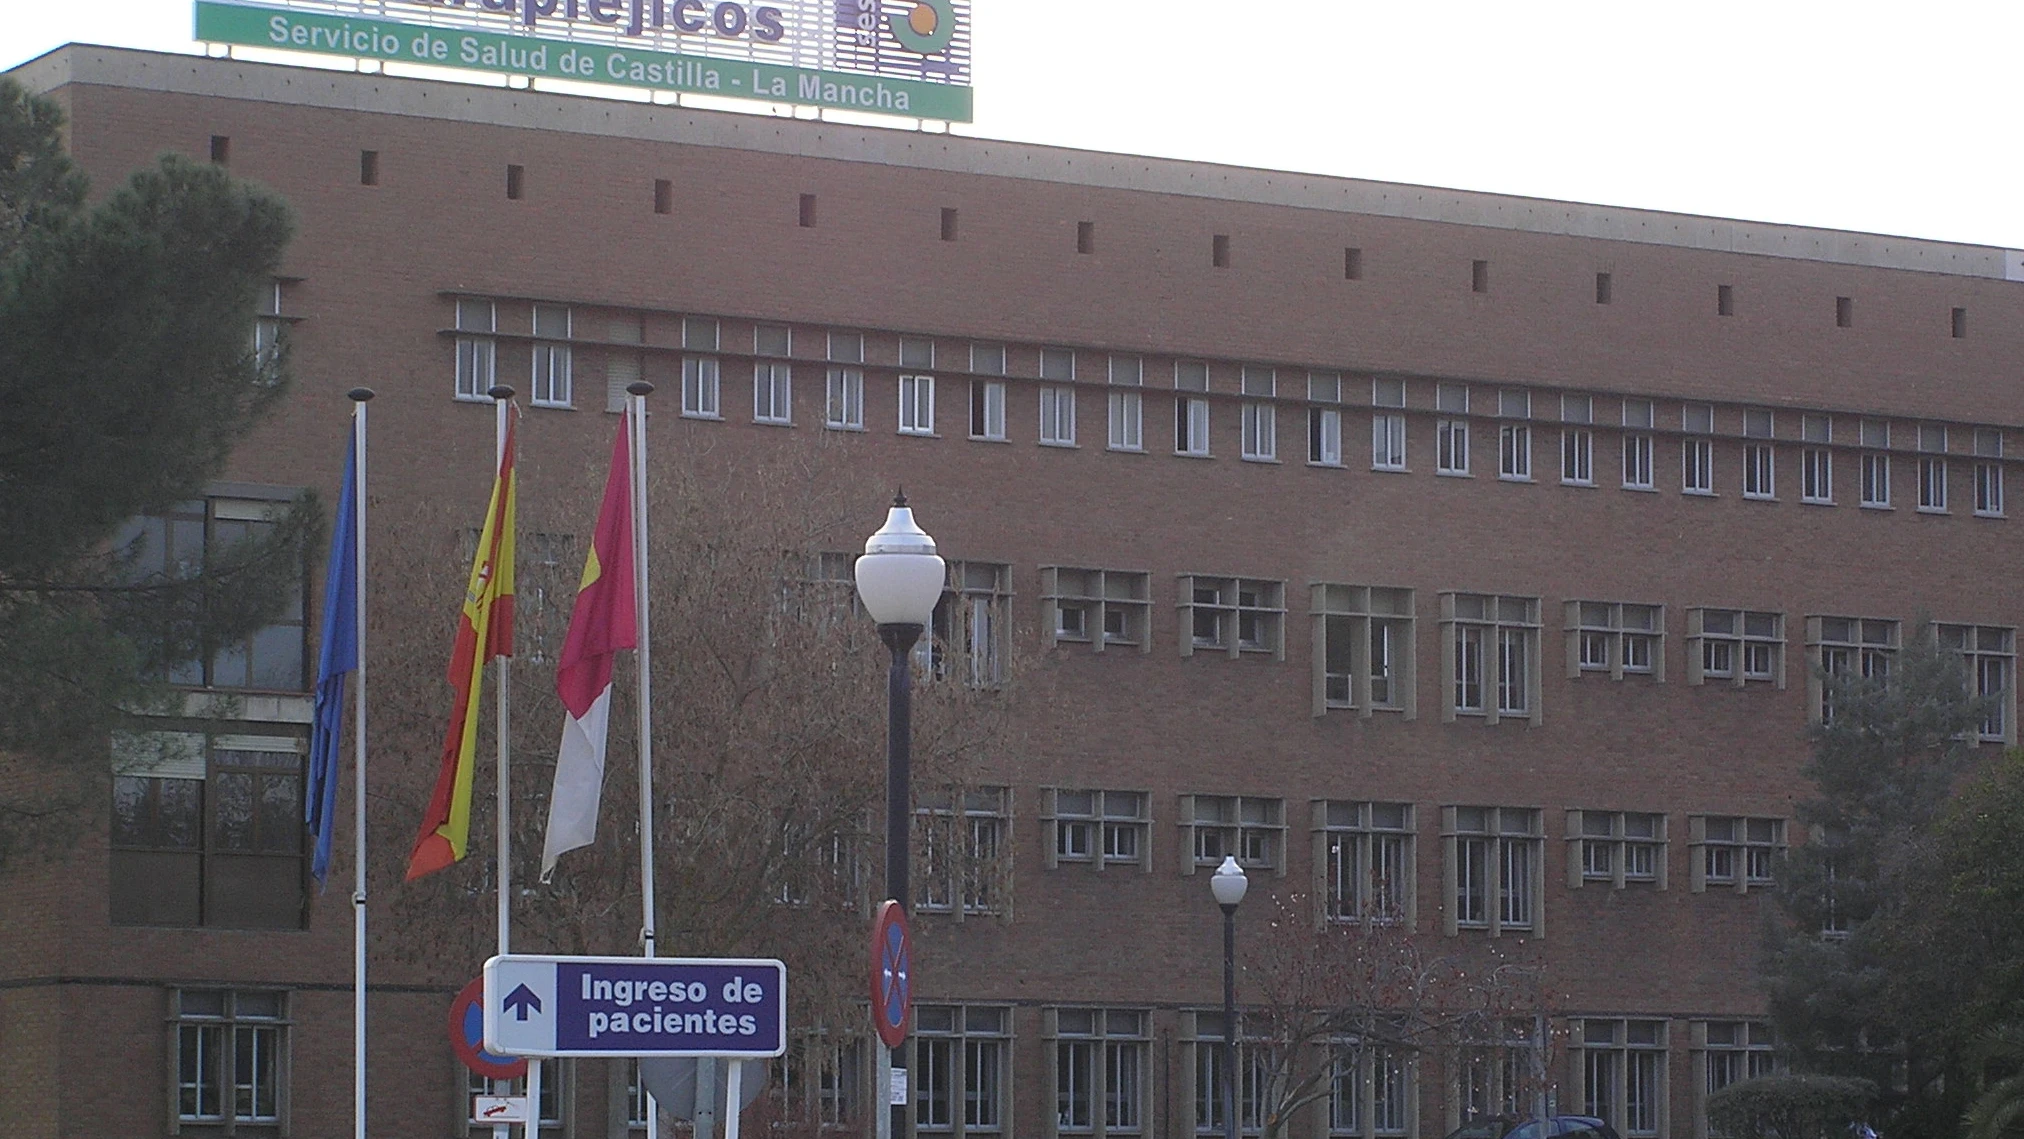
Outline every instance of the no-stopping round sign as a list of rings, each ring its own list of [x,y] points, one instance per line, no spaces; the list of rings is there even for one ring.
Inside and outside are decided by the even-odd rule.
[[[887,1047],[896,1048],[904,1043],[911,1031],[911,942],[904,909],[896,900],[887,900],[880,906],[872,928],[870,964],[871,1006],[877,1034]]]

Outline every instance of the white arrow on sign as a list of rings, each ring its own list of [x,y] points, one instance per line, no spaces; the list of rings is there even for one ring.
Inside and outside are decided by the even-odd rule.
[[[552,961],[501,958],[494,958],[484,967],[484,1037],[486,1050],[496,1055],[540,1055],[553,1051],[555,1040],[556,974]]]

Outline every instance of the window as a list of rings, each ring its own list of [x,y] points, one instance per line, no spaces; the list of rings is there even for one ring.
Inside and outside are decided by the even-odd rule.
[[[1109,447],[1114,450],[1143,451],[1143,408],[1142,404],[1143,360],[1137,356],[1114,356],[1109,358],[1108,381],[1111,386],[1109,397]]]
[[[1076,446],[1076,393],[1071,385],[1074,375],[1074,355],[1072,351],[1057,349],[1042,349],[1040,356],[1041,377],[1045,380],[1057,380],[1061,383],[1043,384],[1039,391],[1040,423],[1039,440],[1043,445]]]
[[[1401,711],[1409,720],[1416,715],[1416,685],[1414,663],[1414,595],[1411,589],[1317,583],[1311,587],[1310,601],[1314,622],[1314,715],[1325,715],[1330,709],[1357,709],[1366,717],[1378,710]]]
[[[1772,1031],[1768,1024],[1742,1021],[1697,1021],[1692,1024],[1692,1039],[1695,1050],[1696,1087],[1695,1110],[1700,1119],[1699,1134],[1705,1129],[1707,1097],[1732,1084],[1772,1074],[1779,1070]]]
[[[1442,593],[1444,672],[1451,682],[1444,689],[1444,720],[1451,721],[1458,715],[1482,715],[1490,725],[1505,717],[1526,718],[1537,724],[1540,720],[1539,681],[1539,602],[1537,598],[1460,593]]]
[[[1006,375],[1006,350],[1004,344],[986,343],[980,342],[971,344],[970,353],[970,371],[979,375],[1002,376]]]
[[[1338,467],[1343,465],[1342,439],[1341,376],[1337,373],[1308,373],[1308,422],[1309,464]]]
[[[1471,290],[1476,293],[1487,293],[1489,289],[1489,264],[1487,260],[1474,260],[1471,264]]]
[[[506,197],[510,200],[521,200],[524,196],[525,174],[525,166],[517,164],[509,164],[506,169]]]
[[[1276,461],[1276,406],[1269,401],[1276,395],[1276,373],[1274,369],[1247,365],[1242,368],[1240,376],[1240,391],[1246,398],[1241,407],[1242,458],[1253,461]]]
[[[817,1031],[798,1034],[776,1067],[775,1086],[780,1089],[782,1115],[789,1121],[814,1125],[808,1131],[786,1128],[789,1134],[858,1133],[862,1121],[870,1066],[866,1060],[867,1042],[859,1037]],[[637,1082],[637,1063],[627,1065],[632,1069],[632,1129],[644,1133],[646,1120],[645,1094]]]
[[[940,211],[940,239],[944,241],[957,241],[958,225],[958,209],[944,206]]]
[[[1832,453],[1832,418],[1825,415],[1804,415],[1802,422],[1802,439],[1806,445],[1802,450],[1802,502],[1818,504],[1833,504]]]
[[[1698,685],[1710,680],[1725,680],[1740,688],[1747,682],[1770,682],[1781,688],[1785,687],[1783,617],[1779,613],[1691,607],[1688,611],[1688,683]]]
[[[1218,268],[1227,268],[1230,264],[1230,236],[1223,234],[1212,235],[1212,266]]]
[[[1985,517],[2003,517],[2004,510],[2003,454],[2003,433],[1996,429],[1977,428],[1974,437],[1974,446],[1977,459],[1975,466],[1975,515]]]
[[[1344,247],[1344,278],[1348,280],[1360,280],[1363,276],[1363,250],[1359,247]]]
[[[1095,250],[1095,227],[1093,222],[1085,221],[1078,221],[1077,226],[1077,254],[1093,254]]]
[[[1572,810],[1567,812],[1568,886],[1579,889],[1586,882],[1605,882],[1620,890],[1628,883],[1654,883],[1659,890],[1667,887],[1665,815],[1652,813]]]
[[[114,924],[245,929],[301,929],[306,905],[307,856],[304,824],[304,742],[298,737],[152,732],[115,736],[113,751],[113,801],[110,868],[111,918]]]
[[[1613,602],[1569,601],[1565,606],[1568,662],[1567,674],[1571,679],[1588,673],[1607,674],[1620,681],[1627,674],[1652,676],[1655,681],[1664,681],[1664,606]]]
[[[1841,327],[1852,327],[1853,319],[1852,297],[1844,296],[1837,296],[1836,301],[1836,326]]]
[[[286,994],[277,991],[185,989],[173,993],[177,1093],[176,1130],[182,1133],[251,1136],[280,1136],[283,1132],[288,1076]]]
[[[817,196],[811,193],[798,194],[798,226],[804,228],[813,228],[816,224]]]
[[[1499,479],[1522,481],[1530,481],[1532,477],[1530,429],[1528,425],[1521,423],[1502,423],[1499,429]],[[1506,390],[1499,393],[1499,415],[1505,419],[1525,419],[1530,417],[1530,393],[1523,390]]]
[[[1648,400],[1628,399],[1623,401],[1622,419],[1624,430],[1622,439],[1623,449],[1622,485],[1625,489],[1642,490],[1653,490],[1653,437],[1650,432],[1654,422],[1652,402]]]
[[[1192,1051],[1193,1131],[1198,1136],[1224,1136],[1227,1132],[1232,1091],[1237,1097],[1237,1121],[1241,1135],[1258,1137],[1264,1131],[1265,1096],[1269,1081],[1269,1056],[1265,1049],[1249,1046],[1241,1035],[1237,1038],[1236,1059],[1241,1078],[1233,1090],[1227,1067],[1226,1028],[1222,1012],[1183,1012],[1182,1033]]]
[[[861,366],[864,359],[863,337],[861,333],[832,332],[828,334],[827,357],[832,363],[828,370],[825,422],[826,428],[842,430],[863,430],[865,425],[864,410],[864,374]]]
[[[1965,675],[1973,693],[1988,702],[1987,713],[1976,733],[1981,741],[2014,744],[2015,698],[2014,682],[2015,630],[2005,627],[1941,624],[1935,626],[1940,646],[1961,656]]]
[[[374,150],[360,150],[360,185],[365,186],[378,186],[380,166],[379,159],[379,152]]]
[[[1775,498],[1775,449],[1771,441],[1774,432],[1773,413],[1767,410],[1745,410],[1743,414],[1745,440],[1743,494],[1745,498],[1769,500]]]
[[[1409,1051],[1351,1039],[1330,1042],[1329,1071],[1328,1135],[1340,1139],[1364,1134],[1364,1105],[1369,1104],[1371,1133],[1380,1136],[1403,1136],[1413,1129],[1417,1113],[1414,1109],[1413,1067]]]
[[[469,333],[491,334],[497,331],[496,302],[478,298],[457,298],[454,324],[459,333],[455,340],[456,355],[455,398],[463,400],[490,400],[488,392],[496,383],[496,341],[489,335],[465,335]]]
[[[283,316],[283,279],[276,278],[270,281],[260,294],[254,328],[253,349],[257,365],[264,369],[274,367],[278,362],[284,337],[291,318]]]
[[[1109,865],[1135,865],[1144,870],[1150,870],[1148,795],[1139,791],[1043,789],[1044,819],[1050,826],[1054,839],[1045,863],[1051,869],[1068,862],[1090,863],[1098,871]]]
[[[667,179],[654,179],[653,184],[653,212],[658,215],[668,215],[673,213],[674,196],[672,180]]]
[[[914,1124],[918,1134],[1002,1135],[1008,1109],[1006,1086],[1010,1078],[1010,1008],[1002,1006],[921,1005],[915,1009],[913,1083]]]
[[[1200,362],[1180,361],[1175,364],[1175,453],[1203,458],[1210,454],[1209,429],[1209,403],[1206,397],[1209,381],[1208,365]],[[1204,393],[1192,395],[1179,393]]]
[[[898,378],[898,431],[902,434],[930,436],[934,434],[934,377],[929,375],[901,374]]]
[[[1886,450],[1890,442],[1889,423],[1884,421],[1862,420],[1859,429],[1861,447],[1865,448],[1861,456],[1861,506],[1875,508],[1888,508],[1890,504],[1890,457]]]
[[[1053,630],[1052,643],[1087,642],[1098,653],[1113,645],[1135,647],[1141,652],[1149,652],[1150,574],[1143,572],[1060,567],[1042,567],[1044,626]]]
[[[931,338],[910,336],[900,336],[899,341],[899,360],[901,368],[932,371],[935,366],[935,343]]]
[[[948,582],[932,616],[929,633],[915,648],[916,665],[924,674],[937,679],[955,675],[971,688],[993,688],[1002,682],[1010,627],[1010,566],[1003,563],[948,562]]]
[[[1580,1020],[1571,1030],[1572,1066],[1582,1090],[1581,1113],[1610,1124],[1620,1134],[1632,1137],[1652,1137],[1662,1132],[1666,1101],[1666,1021],[1660,1020],[1589,1019]]]
[[[1469,389],[1463,384],[1439,383],[1436,392],[1436,410],[1446,414],[1437,420],[1437,473],[1447,475],[1469,475],[1469,422],[1466,417],[1469,409]]]
[[[1593,398],[1585,395],[1562,395],[1561,403],[1563,427],[1561,441],[1561,478],[1565,485],[1593,486],[1593,435],[1589,427],[1593,419]]]
[[[1448,900],[1447,931],[1451,936],[1461,928],[1485,928],[1494,936],[1513,929],[1543,936],[1543,921],[1538,903],[1543,887],[1541,812],[1532,808],[1450,807],[1443,808]]]
[[[1604,305],[1612,303],[1612,275],[1607,272],[1598,272],[1595,276],[1595,299],[1597,304]]]
[[[1546,1090],[1535,1076],[1533,1063],[1540,1054],[1531,1018],[1509,1018],[1477,1023],[1463,1030],[1455,1066],[1456,1097],[1466,1118],[1477,1119],[1487,1116],[1503,1116],[1519,1120],[1535,1111],[1536,1094]]]
[[[959,916],[1007,913],[1011,880],[1009,837],[1009,789],[1004,787],[950,788],[920,790],[915,796],[914,825],[916,880],[914,886],[916,906],[920,911],[953,913]]]
[[[1220,650],[1234,658],[1241,653],[1261,653],[1283,660],[1284,582],[1194,575],[1179,576],[1181,626],[1190,632],[1181,638],[1181,655],[1192,656],[1198,648]]]
[[[1316,897],[1321,901],[1321,919],[1334,922],[1412,923],[1415,909],[1414,860],[1415,819],[1411,803],[1314,801]]]
[[[713,356],[685,355],[682,359],[683,379],[682,413],[683,417],[712,419],[721,418],[719,360]],[[711,318],[688,317],[682,320],[682,344],[684,349],[714,352],[719,348],[720,330],[718,321]]]
[[[1880,682],[1888,677],[1899,643],[1899,621],[1826,616],[1807,618],[1808,650],[1817,666],[1808,677],[1814,723],[1827,723],[1833,720],[1837,680],[1858,676],[1867,681]]]
[[[606,412],[616,413],[623,411],[631,398],[628,388],[643,377],[644,357],[642,352],[613,348],[606,353]],[[644,324],[639,314],[629,314],[610,317],[605,326],[605,339],[616,344],[641,345],[644,341]]]
[[[1006,385],[1002,380],[990,380],[973,378],[970,382],[970,438],[979,440],[1006,441],[1005,409]],[[1005,367],[1004,346],[977,344],[971,346],[971,369],[973,373],[1003,376]]]
[[[1784,819],[1717,816],[1690,816],[1690,864],[1693,870],[1693,890],[1699,893],[1711,887],[1729,887],[1740,893],[1773,885],[1775,868],[1785,849]]]
[[[1713,442],[1709,437],[1713,431],[1713,405],[1687,404],[1683,410],[1683,427],[1688,436],[1682,440],[1682,491],[1689,494],[1713,494]]]
[[[539,1131],[561,1136],[563,1131],[563,1109],[565,1075],[569,1070],[559,1058],[530,1059],[530,1065],[539,1063]],[[526,1096],[529,1081],[524,1076],[510,1080],[492,1081],[473,1072],[465,1071],[466,1096],[487,1095]],[[646,1093],[637,1083],[637,1061],[629,1063],[629,1083],[637,1109],[637,1128],[644,1130]],[[492,1139],[492,1127],[473,1124],[468,1131],[469,1139]],[[469,1108],[470,1102],[467,1097],[462,1107]]]
[[[1372,466],[1374,470],[1406,471],[1406,447],[1405,418],[1402,412],[1384,409],[1404,409],[1406,399],[1404,379],[1374,379],[1372,383],[1374,412],[1372,422]]]
[[[1726,284],[1718,285],[1717,310],[1719,316],[1727,317],[1735,315],[1734,292],[1734,286]]]
[[[532,334],[536,338],[532,348],[531,377],[531,401],[535,406],[570,407],[572,402],[572,348],[565,342],[571,337],[572,315],[569,306],[536,302],[532,307]]]
[[[1184,795],[1180,797],[1180,818],[1183,874],[1194,874],[1197,868],[1215,869],[1226,856],[1233,856],[1247,869],[1269,869],[1282,876],[1285,871],[1285,825],[1283,800],[1234,796]]]
[[[1149,1037],[1148,1013],[1138,1010],[1063,1008],[1045,1013],[1054,1042],[1054,1114],[1057,1134],[1138,1136],[1146,1132]]]
[[[754,360],[754,421],[761,423],[787,425],[792,423],[791,366],[785,358],[791,355],[791,331],[787,326],[760,325],[755,328],[755,353],[759,356],[777,358]]]
[[[1945,456],[1948,449],[1948,432],[1946,426],[1921,424],[1917,429],[1917,438],[1920,454],[1918,462],[1919,484],[1918,510],[1930,513],[1946,513],[1948,508],[1947,463]]]

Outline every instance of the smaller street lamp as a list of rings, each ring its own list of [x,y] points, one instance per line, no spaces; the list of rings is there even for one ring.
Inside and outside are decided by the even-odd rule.
[[[1239,1092],[1236,1039],[1237,1032],[1234,981],[1234,920],[1236,911],[1248,890],[1248,878],[1233,856],[1227,855],[1210,878],[1210,888],[1224,915],[1224,1051],[1226,1074],[1226,1139],[1239,1139]]]

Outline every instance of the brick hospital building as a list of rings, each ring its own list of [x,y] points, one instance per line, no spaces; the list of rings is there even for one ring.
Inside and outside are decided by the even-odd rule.
[[[160,525],[196,547],[307,487],[335,498],[349,387],[374,385],[376,494],[443,493],[475,525],[490,462],[491,382],[521,389],[526,453],[602,455],[625,382],[655,379],[660,462],[696,447],[758,452],[826,441],[884,486],[902,480],[950,564],[968,681],[988,684],[1013,651],[1049,661],[1052,695],[962,808],[978,855],[1002,860],[1008,892],[924,896],[914,1112],[921,1136],[1178,1139],[1219,1131],[1220,940],[1205,871],[1234,853],[1254,880],[1239,938],[1261,925],[1266,894],[1305,897],[1320,924],[1380,914],[1472,961],[1503,947],[1546,968],[1546,1081],[1560,1110],[1605,1114],[1626,1137],[1702,1138],[1707,1092],[1778,1063],[1754,971],[1781,851],[1797,841],[1806,727],[1824,713],[1819,671],[1876,671],[1913,639],[1935,634],[2001,708],[1981,729],[1988,747],[2015,743],[2016,552],[2006,474],[2024,440],[2024,289],[2005,250],[368,74],[71,45],[10,73],[65,107],[73,152],[101,194],[167,150],[216,161],[288,198],[300,228],[263,315],[289,325],[298,389],[235,457],[231,480]],[[173,725],[202,746],[127,765],[106,822],[58,863],[10,869],[0,950],[0,1049],[12,1135],[349,1135],[350,904],[308,890],[301,844],[224,818],[248,787],[299,803],[317,598],[236,657],[178,676],[194,694],[236,694],[227,718]],[[1511,1107],[1535,1054],[1530,1018],[1478,1055],[1371,1051],[1295,1123],[1303,1137],[1441,1136],[1468,1114]],[[398,981],[374,990],[375,1135],[458,1136],[469,1084],[441,1032],[451,987]],[[542,1107],[556,1137],[645,1134],[603,1066],[555,1062]],[[872,1098],[869,1042],[834,1034],[805,1046],[822,1115],[846,1132]]]

